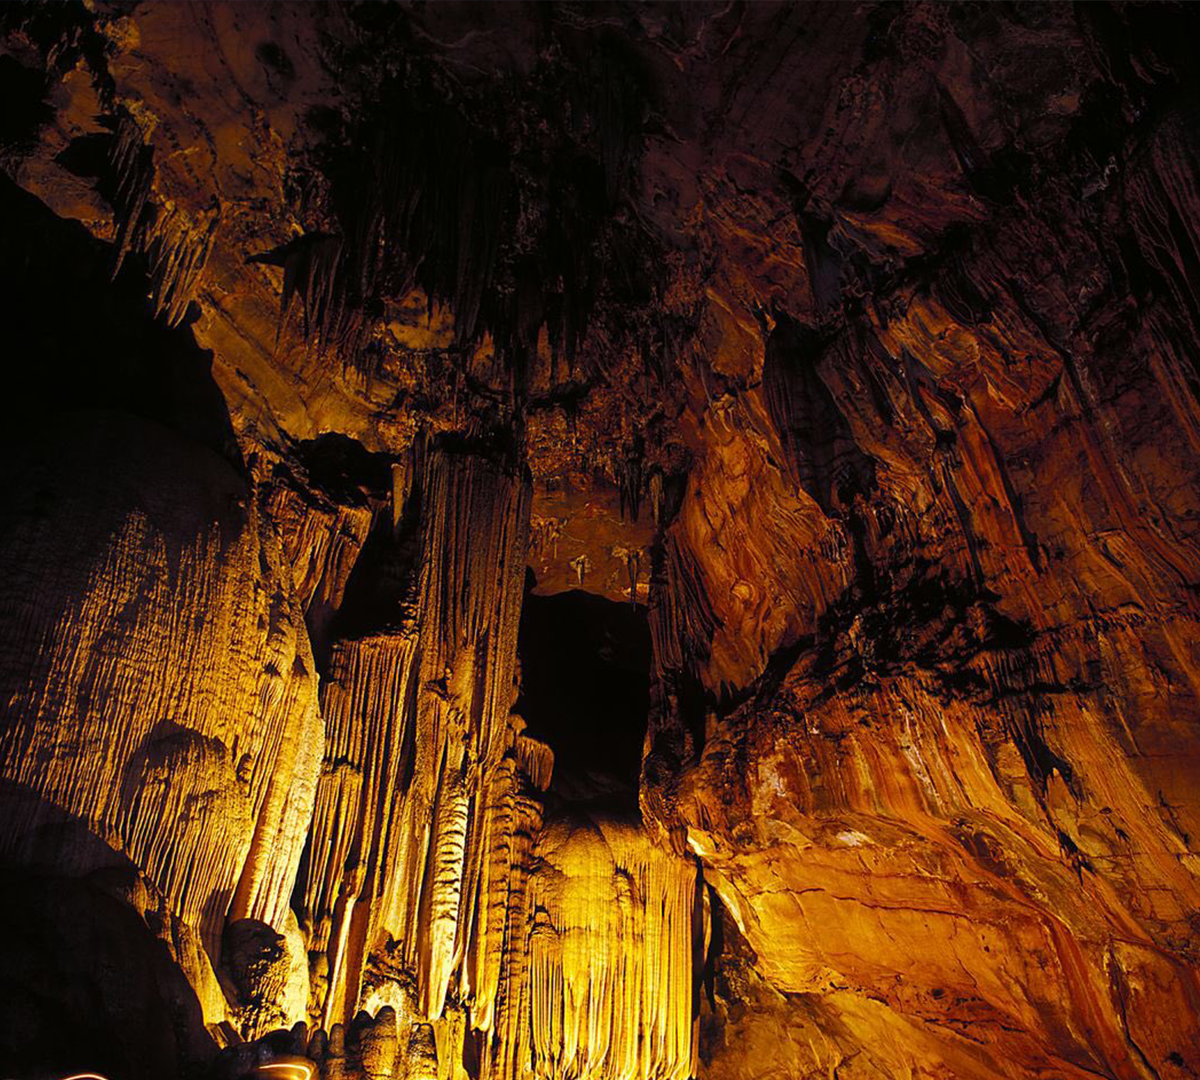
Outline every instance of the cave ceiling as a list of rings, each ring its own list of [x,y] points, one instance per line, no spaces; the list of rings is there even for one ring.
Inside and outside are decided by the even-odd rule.
[[[865,1078],[1182,1080],[1200,1074],[1200,8],[1174,3],[88,3],[0,9],[0,272],[7,379],[0,541],[0,905],[15,941],[0,965],[0,1074],[53,1080],[87,1069],[114,1080],[629,1080]]]

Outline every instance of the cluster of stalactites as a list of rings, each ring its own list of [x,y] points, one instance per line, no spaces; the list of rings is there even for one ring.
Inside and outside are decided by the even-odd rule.
[[[155,314],[174,327],[182,321],[199,284],[220,219],[220,204],[216,202],[198,214],[189,214],[165,200],[153,201],[154,172],[152,151],[139,124],[127,113],[120,118],[110,158],[117,234],[114,276],[131,252],[145,256]]]
[[[322,693],[328,736],[303,890],[310,949],[327,956],[329,981],[321,1022],[329,1029],[348,1021],[358,1007],[370,956],[381,949],[413,977],[412,998],[398,1002],[406,1030],[433,1021],[482,1032],[480,1070],[492,1078],[589,1076],[602,1080],[642,1077],[682,1080],[695,1072],[694,993],[697,950],[696,871],[690,862],[654,846],[638,827],[609,822],[543,827],[539,792],[550,784],[554,756],[512,712],[516,641],[528,541],[529,491],[523,480],[482,456],[426,448],[418,453],[412,493],[420,507],[419,588],[407,622],[334,646]]]
[[[426,447],[419,452],[415,489],[420,505],[420,578],[417,602],[406,623],[379,634],[337,643],[323,688],[323,705],[329,733],[317,798],[303,891],[310,949],[327,955],[329,986],[322,1017],[326,1026],[349,1016],[356,1006],[366,958],[378,946],[400,942],[399,961],[416,976],[417,1009],[430,1020],[440,1017],[451,985],[472,1007],[475,1026],[489,1028],[500,974],[500,953],[518,835],[525,827],[522,790],[548,786],[553,760],[547,747],[524,734],[522,721],[511,715],[516,644],[528,534],[529,488],[522,477],[480,455]]]
[[[46,484],[65,494],[36,544],[23,531],[7,531],[0,552],[14,575],[14,596],[0,608],[0,632],[9,646],[0,691],[8,706],[0,737],[0,853],[83,871],[114,858],[92,836],[126,857],[161,895],[171,913],[203,931],[211,947],[222,919],[257,919],[282,932],[310,815],[323,738],[312,659],[299,611],[282,581],[283,557],[251,498],[244,517],[227,511],[246,492],[223,464],[192,453],[154,427],[115,416],[60,436],[68,449],[43,451]],[[70,479],[56,452],[77,469],[101,447],[110,448],[133,502],[129,506]],[[161,493],[181,476],[212,486],[212,502]]]
[[[317,789],[306,874],[302,882],[310,951],[327,953],[330,991],[324,1006],[327,1025],[355,1006],[354,993],[346,997],[346,986],[358,987],[365,945],[377,923],[381,899],[390,892],[398,862],[397,831],[392,822],[401,798],[406,740],[411,740],[410,702],[418,641],[415,632],[374,636],[341,643],[332,651],[329,673],[321,689],[327,728],[325,754]]]
[[[696,1070],[695,1013],[696,965],[704,950],[704,924],[694,864],[654,845],[642,828],[603,821],[547,825],[539,839],[527,892],[522,941],[512,943],[514,951],[526,956],[523,984],[518,991],[525,1022],[512,1035],[517,1041],[499,1075],[514,1079],[530,1075],[549,1080],[585,1076],[597,1080],[686,1080]]]

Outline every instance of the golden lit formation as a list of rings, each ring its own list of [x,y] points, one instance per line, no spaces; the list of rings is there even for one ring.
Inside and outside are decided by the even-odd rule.
[[[33,1080],[1190,1080],[1200,1076],[1200,182],[1200,5],[608,1],[524,4],[76,0],[0,6],[0,258],[5,417],[0,444],[0,1074]]]

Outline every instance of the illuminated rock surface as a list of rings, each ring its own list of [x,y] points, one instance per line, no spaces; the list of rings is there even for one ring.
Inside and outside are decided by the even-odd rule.
[[[325,1080],[755,1080],[769,1076],[1179,1080],[1200,1074],[1200,202],[1195,11],[1186,5],[426,5],[150,3],[7,7],[0,16],[0,267],[8,377],[0,511],[0,910],[16,932],[0,969],[0,1070],[23,1076],[318,1076]]]

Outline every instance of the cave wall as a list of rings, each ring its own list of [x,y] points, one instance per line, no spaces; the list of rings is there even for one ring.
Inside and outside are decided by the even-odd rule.
[[[271,586],[283,576],[280,546],[255,509],[251,495],[226,463],[151,424],[115,414],[67,413],[5,458],[14,497],[6,510],[5,559],[11,577],[5,603],[5,697],[11,718],[4,739],[6,847],[14,857],[88,868],[97,856],[91,836],[107,842],[138,865],[184,921],[214,935],[223,917],[253,918],[282,929],[312,803],[323,725],[317,706],[315,672],[301,615],[289,592]]]
[[[165,967],[140,968],[134,1016],[169,1016],[173,1036],[127,1067],[148,1076],[167,1059],[236,1076],[282,1055],[308,1056],[326,1076],[660,1076],[1185,1077],[1198,1072],[1200,407],[1195,15],[1186,5],[424,5],[148,4],[6,12],[1,77],[12,107],[1,132],[4,288],[13,298],[14,429],[6,436],[0,747],[8,902],[27,910],[37,874],[88,895]],[[635,812],[554,783],[553,737],[522,719],[518,627],[528,571],[537,598],[580,588],[647,619],[653,663]],[[45,1051],[49,1005],[11,1026]],[[81,1037],[122,1067],[137,1039]]]

